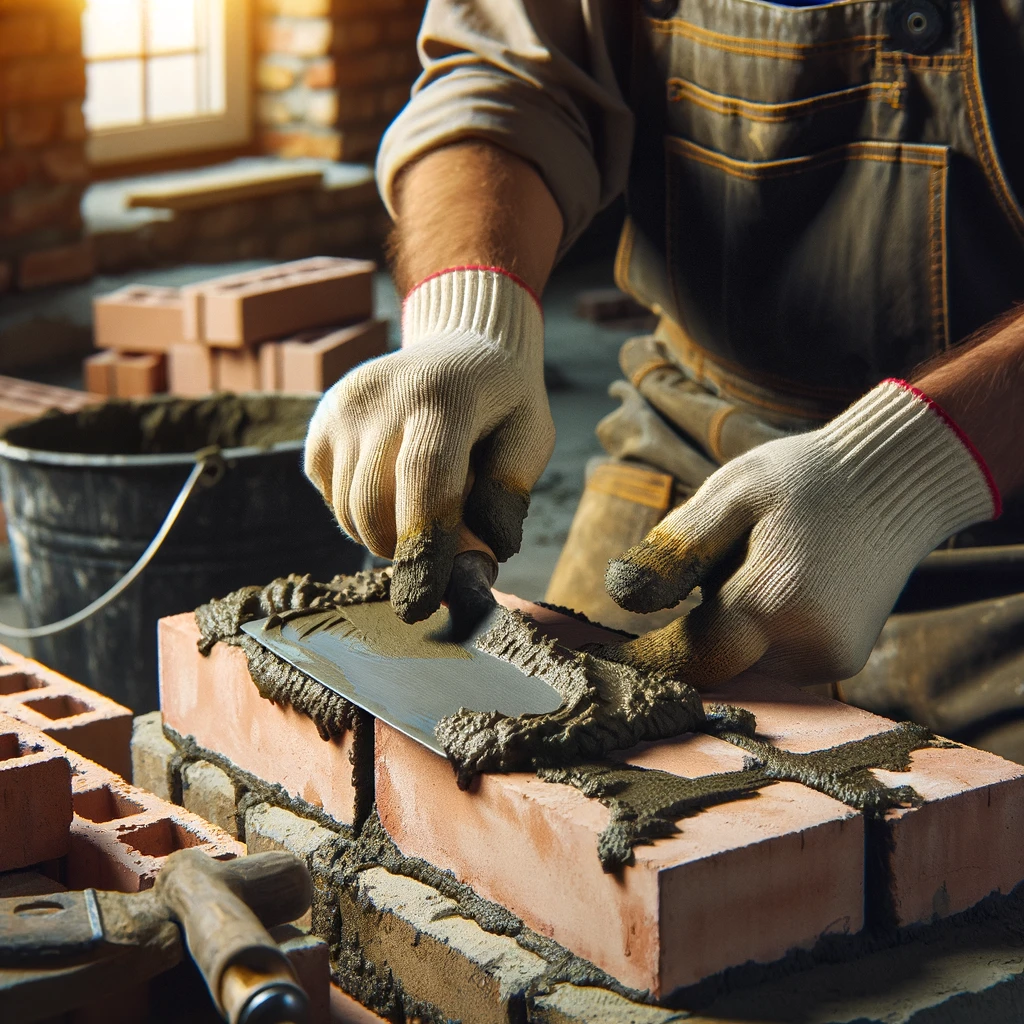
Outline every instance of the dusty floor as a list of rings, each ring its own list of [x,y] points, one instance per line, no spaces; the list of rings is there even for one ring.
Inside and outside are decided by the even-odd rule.
[[[523,550],[501,568],[498,586],[530,600],[542,597],[569,527],[583,483],[586,460],[601,451],[593,432],[595,423],[616,405],[605,391],[618,372],[617,350],[629,331],[596,326],[574,316],[575,299],[580,290],[611,285],[611,255],[592,261],[579,261],[557,270],[544,297],[550,402],[557,430],[556,452],[537,486],[526,525]],[[131,282],[180,285],[261,265],[251,263],[224,265],[195,265],[137,271],[117,276],[104,275],[80,285],[4,297],[0,305],[0,344],[56,334],[85,333],[91,330],[91,298]],[[80,356],[51,365],[16,371],[17,375],[70,387],[81,387]],[[388,274],[381,272],[376,280],[377,315],[391,319],[391,345],[398,345],[398,302]],[[0,593],[0,621],[18,625],[23,619],[14,593]],[[0,555],[0,589],[11,589],[3,569],[10,556],[5,548]],[[25,649],[23,642],[0,639],[15,648]]]

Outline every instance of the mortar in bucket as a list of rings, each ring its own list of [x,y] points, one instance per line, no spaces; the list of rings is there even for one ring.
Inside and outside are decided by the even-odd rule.
[[[33,657],[142,713],[157,708],[157,619],[192,609],[213,597],[290,573],[315,573],[320,579],[359,568],[362,550],[343,536],[326,504],[301,471],[301,451],[306,427],[317,400],[315,396],[222,394],[196,400],[162,397],[135,402],[113,400],[72,413],[52,413],[8,428],[0,437],[0,484],[19,589],[28,627],[40,627],[79,613],[124,578],[170,526],[152,559],[123,592],[70,627],[31,640]]]

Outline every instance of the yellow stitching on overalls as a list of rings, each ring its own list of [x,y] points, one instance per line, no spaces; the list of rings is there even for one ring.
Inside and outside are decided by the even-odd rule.
[[[930,264],[930,284],[932,295],[932,328],[933,340],[941,351],[948,349],[948,306],[946,272],[945,199],[946,167],[934,167],[929,175],[929,212]]]
[[[644,363],[631,374],[630,381],[634,388],[639,389],[643,381],[653,372],[660,369],[668,369],[678,371],[678,369],[674,363],[664,358],[652,359]]]
[[[880,143],[864,142],[850,143],[814,155],[758,164],[736,160],[698,146],[690,141],[669,136],[666,140],[668,146],[686,159],[712,167],[741,180],[757,181],[790,176],[850,161],[871,161],[926,166],[944,166],[944,157],[929,152],[911,144],[889,144],[897,147],[898,152],[878,148]]]
[[[1024,213],[1020,210],[1007,182],[995,153],[994,144],[981,96],[972,27],[973,8],[967,8],[972,0],[963,0],[959,8],[964,42],[964,54],[970,63],[965,67],[964,88],[968,115],[976,148],[991,189],[1018,237],[1024,242]]]
[[[940,241],[942,261],[941,291],[943,310],[943,350],[948,350],[950,344],[949,325],[948,246],[947,226],[948,188],[948,167],[941,170],[940,217]]]
[[[734,406],[725,406],[714,414],[708,426],[707,441],[707,449],[721,466],[726,461],[720,449],[722,431],[725,421],[739,410]]]
[[[871,100],[888,99],[888,94],[896,87],[896,83],[870,83],[816,97],[785,103],[764,103],[716,94],[682,78],[674,77],[669,79],[667,84],[670,90],[674,87],[678,89],[679,95],[669,95],[669,102],[678,102],[683,98],[697,106],[722,115],[736,115],[755,122],[780,123],[801,116],[853,102],[863,97]]]
[[[770,57],[802,61],[810,51],[825,52],[832,50],[855,52],[869,51],[878,43],[887,39],[885,35],[852,36],[843,39],[811,43],[775,42],[717,32],[679,19],[666,20],[647,18],[650,31],[665,35],[680,36],[713,48],[742,55]]]
[[[617,249],[613,275],[616,285],[626,293],[630,288],[629,277],[628,273],[632,255],[633,243],[635,235],[635,227],[631,218],[627,216],[624,222]]]
[[[931,56],[926,56],[910,54],[900,51],[878,51],[876,61],[879,66],[892,65],[899,65],[942,73],[947,73],[958,70],[966,64],[963,54],[943,54]]]

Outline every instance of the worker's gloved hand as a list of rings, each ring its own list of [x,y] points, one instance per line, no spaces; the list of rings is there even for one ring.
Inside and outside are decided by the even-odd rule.
[[[668,515],[640,543],[609,564],[605,583],[614,600],[631,611],[648,612],[674,605],[700,584],[702,605],[664,628],[599,652],[604,657],[670,673],[703,690],[751,668],[796,684],[849,678],[861,669],[908,576],[924,556],[955,531],[999,514],[999,494],[981,458],[938,406],[904,382],[885,381],[821,429],[760,444],[716,471],[685,504]]]
[[[393,607],[408,622],[421,620],[436,610],[447,585],[456,548],[456,531],[461,518],[503,561],[519,550],[530,492],[551,456],[555,435],[543,379],[543,319],[537,298],[513,275],[491,268],[454,268],[432,276],[410,291],[402,310],[402,350],[356,367],[325,394],[310,423],[305,452],[305,471],[330,504],[345,531],[376,554],[394,559],[391,591]],[[472,464],[474,483],[463,501]]]

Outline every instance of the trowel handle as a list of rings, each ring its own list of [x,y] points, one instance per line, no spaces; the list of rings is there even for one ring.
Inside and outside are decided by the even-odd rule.
[[[489,586],[493,585],[498,573],[498,562],[491,548],[471,531],[464,523],[459,523],[457,538],[456,559],[468,552],[476,552],[483,556],[482,561],[490,564],[491,577],[489,581]]]

